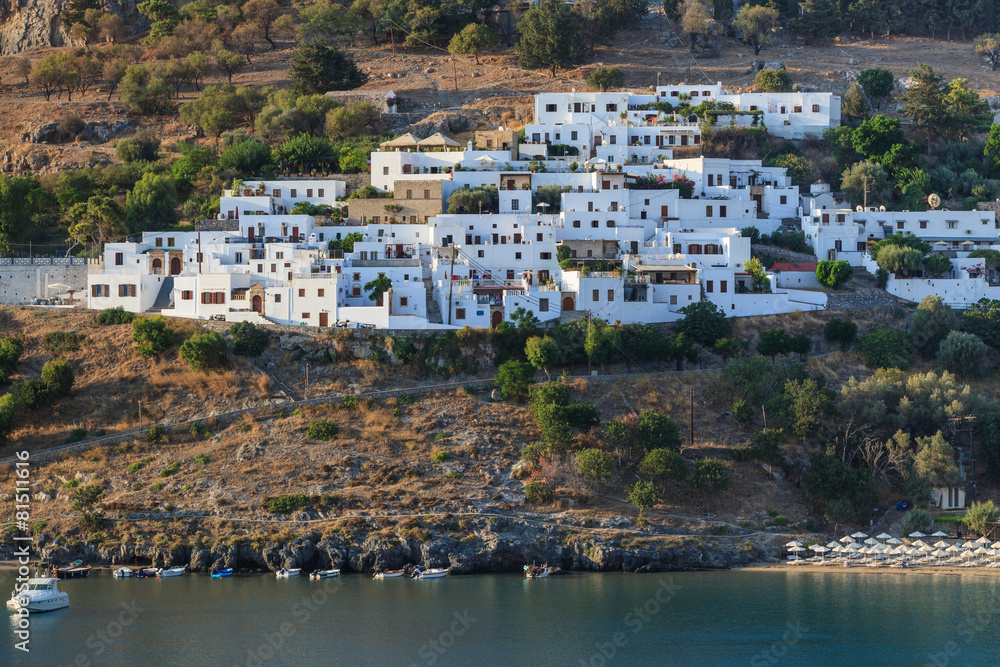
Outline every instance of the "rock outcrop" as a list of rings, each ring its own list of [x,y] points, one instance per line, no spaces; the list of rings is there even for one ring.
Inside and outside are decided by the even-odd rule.
[[[69,44],[68,31],[62,25],[61,16],[64,9],[70,4],[70,0],[33,0],[29,2],[19,2],[15,0],[0,0],[0,55],[13,55],[34,48],[63,46]],[[137,11],[137,0],[102,0],[101,4],[104,11],[121,15],[132,34],[147,29],[149,24],[147,19]]]

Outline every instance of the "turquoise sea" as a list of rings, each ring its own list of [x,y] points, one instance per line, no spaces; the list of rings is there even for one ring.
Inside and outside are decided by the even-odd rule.
[[[400,579],[377,581],[356,574],[322,582],[257,575],[219,580],[191,574],[171,579],[115,580],[107,575],[61,583],[72,599],[70,609],[31,617],[29,654],[14,649],[13,617],[7,610],[0,665],[258,666],[269,665],[580,665],[596,667],[606,665],[932,665],[1000,665],[1000,579],[992,577],[752,570],[748,571],[635,575],[617,574],[576,574],[529,581],[515,575],[475,575],[423,581]],[[5,589],[12,580],[7,573],[0,580]]]

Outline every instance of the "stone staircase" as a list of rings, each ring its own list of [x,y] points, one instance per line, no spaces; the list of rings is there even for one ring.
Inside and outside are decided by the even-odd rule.
[[[154,302],[150,308],[145,312],[154,313],[159,313],[163,310],[172,308],[173,304],[173,277],[165,277],[162,282],[160,289]]]
[[[433,290],[433,284],[430,278],[423,278],[426,294],[426,301],[427,319],[429,323],[443,324],[443,320],[439,305],[434,297]]]

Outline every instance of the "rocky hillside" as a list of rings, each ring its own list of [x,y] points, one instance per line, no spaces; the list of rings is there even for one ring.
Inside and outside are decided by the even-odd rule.
[[[19,2],[15,0],[3,0],[0,4],[0,55],[10,55],[41,47],[59,47],[67,44],[68,36],[66,28],[62,24],[61,15],[71,0],[33,0],[29,2]],[[145,28],[147,23],[142,15],[138,13],[136,0],[101,0],[102,11],[121,15],[132,34]]]

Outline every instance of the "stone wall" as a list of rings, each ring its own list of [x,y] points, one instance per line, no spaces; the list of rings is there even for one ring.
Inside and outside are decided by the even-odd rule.
[[[62,292],[46,288],[50,284],[61,283],[75,287],[81,290],[75,296],[79,298],[86,298],[87,281],[90,262],[97,261],[80,258],[9,258],[0,258],[0,304],[9,305],[18,305],[30,303],[32,299],[53,297]]]

